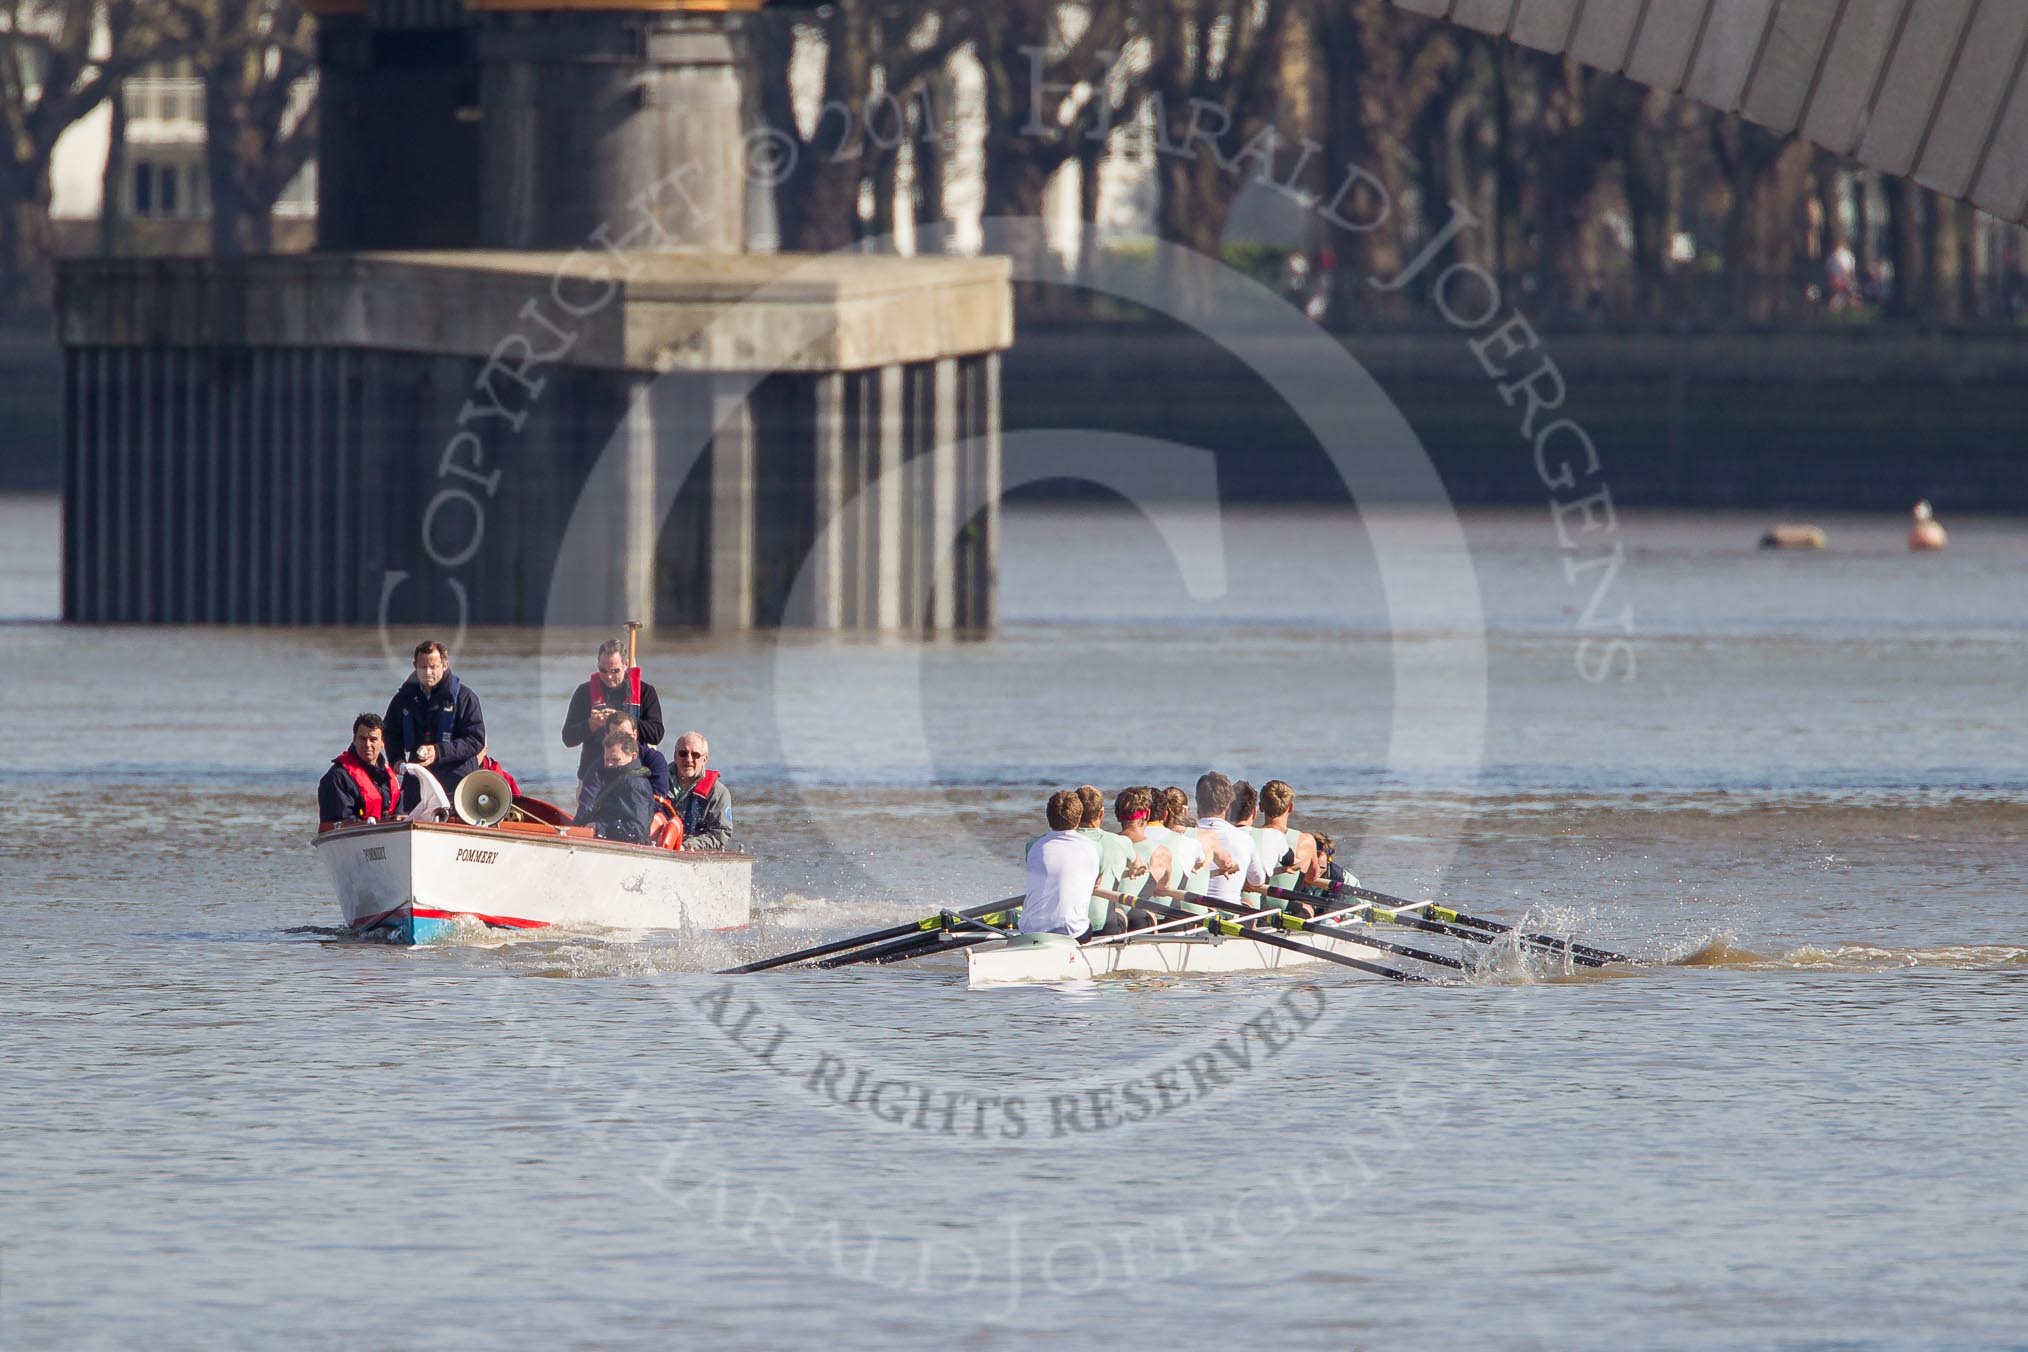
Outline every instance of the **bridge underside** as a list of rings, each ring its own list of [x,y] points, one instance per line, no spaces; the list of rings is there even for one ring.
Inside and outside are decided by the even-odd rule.
[[[2028,220],[2028,83],[2021,74],[2028,47],[2028,4],[2016,0],[1392,0],[1400,7],[1578,60],[1743,117],[1782,134],[1792,133],[1886,173],[1908,178],[2009,221]]]

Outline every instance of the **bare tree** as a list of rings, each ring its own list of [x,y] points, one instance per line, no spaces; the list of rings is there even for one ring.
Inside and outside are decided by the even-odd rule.
[[[1664,317],[1669,305],[1673,246],[1681,227],[1684,210],[1687,150],[1700,140],[1707,115],[1694,105],[1666,94],[1651,92],[1642,98],[1638,111],[1624,120],[1618,166],[1631,240],[1630,265],[1635,313],[1651,319]]]
[[[1733,317],[1750,322],[1764,322],[1794,310],[1802,290],[1797,268],[1798,246],[1808,235],[1809,169],[1815,152],[1805,141],[1777,135],[1733,116],[1711,121],[1711,140],[1715,155],[1731,191],[1731,205],[1726,219],[1724,254],[1732,285]]]
[[[1066,164],[1079,163],[1084,220],[1095,221],[1098,169],[1111,131],[1129,115],[1141,91],[1124,58],[1132,33],[1131,16],[1118,4],[1094,5],[1083,11],[1070,10],[1052,0],[1001,0],[972,8],[964,28],[984,77],[984,216],[1004,224],[1000,246],[1020,255],[1029,271],[1039,263],[1045,243],[1041,224],[1048,184]],[[1023,307],[1033,309],[1043,294],[1037,284],[1022,284],[1016,295]]]
[[[19,319],[46,314],[52,299],[53,243],[49,212],[52,194],[51,161],[59,136],[94,109],[117,83],[143,65],[188,50],[188,16],[155,0],[6,0],[0,7],[0,317]],[[103,57],[94,55],[94,37],[110,38],[112,46]]]
[[[273,210],[278,199],[314,152],[315,105],[298,106],[298,83],[314,68],[313,22],[294,0],[200,0],[198,69],[203,81],[207,172],[210,187],[212,249],[217,256],[271,251]]]
[[[1459,56],[1451,28],[1412,17],[1385,0],[1305,0],[1307,23],[1316,46],[1323,104],[1323,166],[1318,188],[1333,269],[1331,322],[1349,323],[1358,315],[1398,307],[1401,297],[1372,291],[1360,283],[1366,277],[1392,277],[1401,271],[1412,224],[1405,188],[1417,127]],[[1423,203],[1424,215],[1441,215],[1443,202]]]
[[[950,17],[917,4],[844,0],[802,20],[770,19],[754,26],[761,110],[775,157],[775,200],[779,233],[784,249],[821,252],[849,247],[867,232],[882,236],[894,229],[900,205],[895,187],[901,140],[913,136],[919,180],[924,154],[939,153],[939,118],[917,106],[931,95],[929,79],[947,61],[957,39]],[[824,64],[819,109],[807,128],[797,112],[792,72],[797,41],[821,43]],[[878,205],[872,222],[861,222],[861,193],[871,190]],[[940,180],[941,163],[930,176]]]
[[[1283,41],[1296,0],[1131,0],[1150,44],[1149,95],[1157,128],[1158,228],[1163,237],[1210,257],[1218,257],[1232,205],[1248,181],[1273,162],[1277,142],[1274,126]]]

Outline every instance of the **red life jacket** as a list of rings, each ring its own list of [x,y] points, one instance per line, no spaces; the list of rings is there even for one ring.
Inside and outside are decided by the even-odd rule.
[[[335,762],[346,771],[360,791],[362,801],[361,818],[376,818],[384,820],[393,815],[399,803],[399,792],[395,785],[391,766],[370,767],[349,747]]]
[[[716,770],[708,770],[686,794],[677,786],[672,785],[677,791],[677,815],[685,835],[694,833],[720,776]]]
[[[510,796],[517,798],[520,794],[518,782],[498,761],[489,755],[480,757],[476,768],[493,771],[501,775],[506,781],[510,788]]]
[[[605,687],[602,677],[595,672],[588,685],[590,707],[594,710],[603,707],[616,707],[639,720],[642,695],[642,674],[639,667],[629,668],[628,676],[630,701],[627,705],[609,706],[605,696]]]

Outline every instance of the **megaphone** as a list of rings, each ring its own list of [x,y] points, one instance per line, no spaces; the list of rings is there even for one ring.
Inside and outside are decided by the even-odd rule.
[[[508,816],[512,806],[513,791],[505,777],[495,771],[477,770],[466,776],[460,783],[454,798],[454,808],[460,820],[469,825],[488,827],[499,824]]]

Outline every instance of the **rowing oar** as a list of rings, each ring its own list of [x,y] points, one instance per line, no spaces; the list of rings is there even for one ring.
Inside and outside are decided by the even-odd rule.
[[[999,933],[974,933],[952,935],[942,928],[925,935],[912,935],[868,948],[823,959],[814,965],[825,970],[863,963],[896,963],[934,952],[948,952],[1001,938]]]
[[[1445,922],[1452,926],[1468,926],[1498,934],[1513,934],[1520,941],[1545,951],[1568,956],[1581,964],[1597,967],[1616,962],[1629,963],[1635,960],[1625,955],[1549,935],[1522,931],[1511,925],[1465,914],[1433,903],[1424,903],[1423,912],[1434,922]],[[1401,899],[1360,887],[1343,884],[1329,884],[1332,894],[1358,897],[1388,906],[1408,906],[1413,905]],[[1453,929],[1445,931],[1482,942],[1493,942],[1483,936]],[[1297,895],[1294,899],[1316,901],[1317,897]]]
[[[834,941],[807,949],[757,961],[725,970],[718,974],[748,974],[826,956],[865,945],[906,937],[918,939],[929,933],[941,932],[946,926],[945,912],[940,912],[921,920],[883,930]],[[958,913],[960,919],[981,919],[1011,908],[1018,909],[1026,895],[1018,895]]]
[[[1138,904],[1159,915],[1165,915],[1172,919],[1196,919],[1210,932],[1227,936],[1244,938],[1311,957],[1336,963],[1405,983],[1424,983],[1430,978],[1413,973],[1362,960],[1292,940],[1270,930],[1243,926],[1221,915],[1214,914],[1199,916],[1187,911],[1163,905],[1143,896]]]
[[[1376,917],[1391,925],[1488,944],[1495,942],[1495,936],[1483,931],[1422,918],[1409,913],[1418,910],[1428,910],[1436,906],[1433,902],[1414,903],[1396,908],[1383,907],[1370,902],[1362,902],[1356,906],[1344,908],[1320,918],[1328,921],[1355,912],[1363,912]],[[1286,901],[1328,906],[1332,905],[1328,897],[1319,894],[1271,887],[1264,888],[1266,894]]]
[[[1468,970],[1467,964],[1453,957],[1405,945],[1398,944],[1315,920],[1307,920],[1275,909],[1264,913],[1278,928],[1309,933],[1460,971]],[[1205,895],[1174,892],[1165,889],[1163,894],[1234,912],[1244,912],[1249,909],[1241,903],[1227,902]],[[1370,911],[1378,908],[1367,905],[1353,909]],[[1270,888],[1267,894],[1274,895],[1278,890]]]
[[[816,964],[819,968],[830,969],[861,963],[887,963],[904,961],[932,951],[951,951],[996,938],[1012,938],[1015,931],[1001,927],[1016,922],[1019,910],[1018,906],[1012,910],[989,912],[983,916],[945,911],[937,918],[941,923],[928,933],[914,933],[876,946],[823,959]],[[953,938],[952,933],[960,928],[982,931]]]
[[[1113,934],[1088,936],[1080,942],[1087,947],[1126,942],[1170,933],[1194,927],[1201,927],[1204,916],[1193,913],[1184,913],[1183,918],[1164,922],[1137,930],[1131,929]],[[1143,897],[1095,888],[1094,895],[1129,908],[1141,904]],[[1250,923],[1277,913],[1278,908],[1266,907],[1242,913],[1236,917],[1242,923]],[[1160,889],[1167,895],[1189,896],[1191,894],[1169,893],[1167,889]]]

